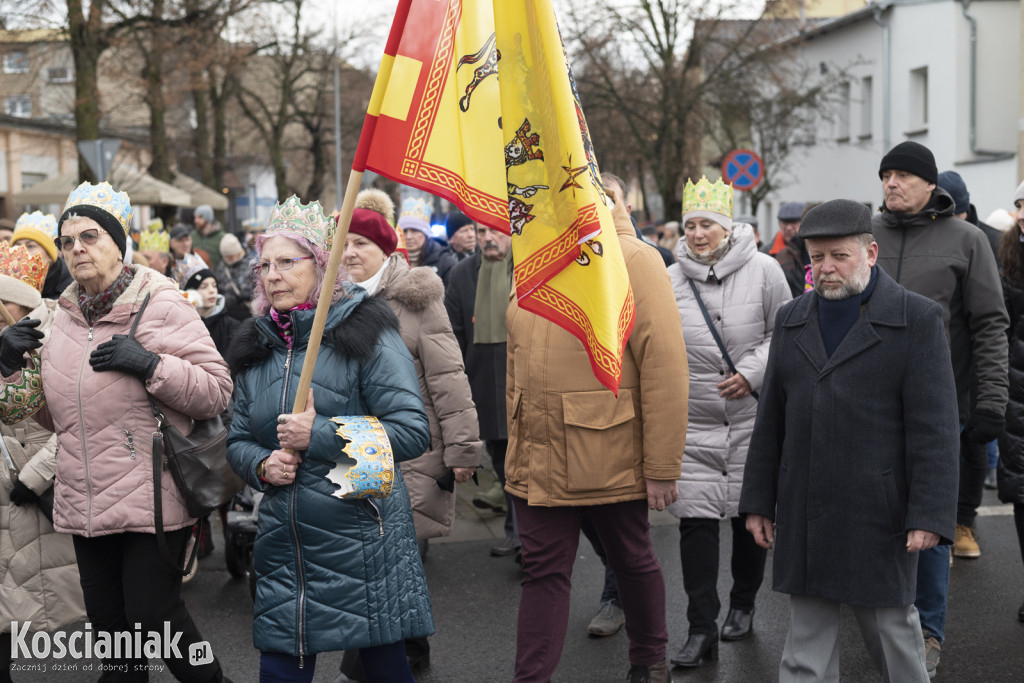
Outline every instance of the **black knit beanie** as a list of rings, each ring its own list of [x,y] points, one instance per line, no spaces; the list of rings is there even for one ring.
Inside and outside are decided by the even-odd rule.
[[[445,222],[446,232],[449,239],[460,229],[465,226],[473,223],[472,219],[471,219],[463,213],[459,211],[455,211],[449,214]]]
[[[90,218],[96,222],[103,229],[108,232],[124,257],[126,252],[127,238],[124,228],[118,220],[113,215],[101,208],[88,204],[78,204],[67,209],[62,215],[58,223],[58,235],[60,235],[64,222],[72,215]]]
[[[879,169],[879,178],[887,170],[895,170],[908,172],[920,177],[929,183],[936,184],[938,175],[937,167],[932,153],[927,147],[912,141],[905,141],[895,146],[883,157]]]

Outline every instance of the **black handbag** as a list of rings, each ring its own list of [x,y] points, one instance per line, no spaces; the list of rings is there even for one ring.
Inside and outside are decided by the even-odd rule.
[[[220,417],[193,421],[193,429],[186,437],[168,421],[151,395],[147,393],[152,412],[157,421],[157,430],[153,432],[152,456],[154,487],[154,522],[158,545],[165,560],[184,576],[188,573],[198,551],[198,542],[194,545],[192,554],[183,569],[170,556],[163,528],[161,478],[164,467],[169,471],[184,500],[189,515],[201,519],[228,501],[244,487],[244,482],[233,472],[226,458],[227,446],[227,431]],[[135,329],[150,298],[146,295],[127,336],[134,339]]]

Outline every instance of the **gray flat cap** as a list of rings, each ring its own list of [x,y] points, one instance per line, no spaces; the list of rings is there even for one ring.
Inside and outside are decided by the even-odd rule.
[[[849,236],[854,234],[871,233],[871,211],[864,203],[842,199],[836,199],[821,204],[809,210],[804,217],[798,232],[800,238],[833,238]]]

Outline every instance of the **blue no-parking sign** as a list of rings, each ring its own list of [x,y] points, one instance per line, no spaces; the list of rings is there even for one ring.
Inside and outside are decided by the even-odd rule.
[[[723,160],[721,170],[724,182],[732,184],[734,189],[746,191],[755,187],[763,180],[764,170],[763,160],[753,150],[739,149],[731,152]]]

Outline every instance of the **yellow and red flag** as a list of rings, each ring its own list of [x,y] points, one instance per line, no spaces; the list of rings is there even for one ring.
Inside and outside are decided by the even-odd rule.
[[[582,341],[598,381],[617,394],[621,374],[622,352],[633,326],[635,310],[627,274],[586,125],[550,0],[481,1],[447,0],[400,0],[369,106],[353,168],[358,171],[369,170],[449,200],[475,220],[512,236],[518,305],[561,326]]]

